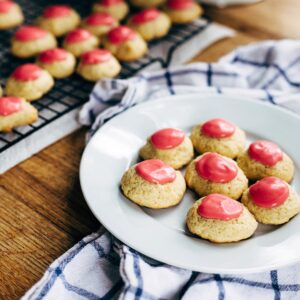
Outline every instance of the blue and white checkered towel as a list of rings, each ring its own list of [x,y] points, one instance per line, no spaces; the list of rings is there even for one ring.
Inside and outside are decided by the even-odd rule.
[[[144,300],[167,299],[183,299],[187,300],[202,299],[265,299],[300,299],[300,264],[259,274],[233,276],[229,275],[198,273],[174,267],[149,259],[116,240],[108,233],[97,232],[85,238],[52,264],[40,281],[24,296],[23,300],[56,299],[140,299]],[[283,40],[278,42],[270,41],[242,47],[213,64],[198,63],[151,73],[142,73],[136,77],[126,80],[103,80],[96,85],[89,101],[82,110],[80,116],[81,123],[92,126],[90,136],[104,123],[116,115],[136,104],[166,95],[209,92],[213,94],[217,93],[245,95],[251,96],[274,105],[281,105],[300,114],[300,41]]]

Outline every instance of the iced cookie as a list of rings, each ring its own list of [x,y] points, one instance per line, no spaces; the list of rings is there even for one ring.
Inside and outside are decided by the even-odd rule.
[[[137,164],[127,170],[123,176],[121,182],[121,187],[124,194],[127,198],[139,205],[155,209],[171,207],[178,204],[183,198],[186,188],[185,180],[179,171],[177,171],[160,160],[153,159],[155,160],[147,160]]]
[[[201,196],[205,196],[212,193],[216,193],[223,194],[234,199],[239,199],[242,194],[248,187],[248,181],[242,170],[238,166],[235,161],[215,153],[205,153],[194,160],[187,166],[185,177],[188,187],[196,191]]]
[[[96,12],[103,12],[108,13],[114,17],[116,19],[120,21],[124,19],[128,13],[129,12],[129,8],[127,4],[124,0],[103,0],[96,2],[93,7],[93,11]]]
[[[12,1],[6,0],[2,0],[4,1],[0,1],[0,30],[5,29],[9,29],[17,26],[23,23],[24,17],[21,9],[20,6]]]
[[[11,50],[14,55],[21,58],[27,58],[38,54],[48,49],[55,48],[57,44],[55,37],[49,32],[45,30],[35,26],[24,26],[17,30],[12,40],[12,45]]]
[[[203,10],[201,6],[199,4],[192,0],[169,0],[166,4],[164,8],[164,9],[166,13],[170,18],[173,23],[182,24],[189,23],[197,19],[203,14]]]
[[[289,220],[300,212],[300,199],[297,193],[284,181],[276,177],[265,177],[254,184],[246,191],[243,193],[242,202],[255,217],[257,221],[266,224],[279,225],[288,222]]]
[[[87,52],[82,55],[81,56],[80,62],[78,66],[77,71],[81,76],[87,80],[92,81],[96,81],[103,78],[111,78],[115,77],[120,73],[121,67],[119,63],[116,59],[108,50],[102,49],[96,49]]]
[[[49,91],[50,91],[54,84],[54,81],[51,75],[47,71],[42,69],[37,65],[28,63],[20,66],[16,69],[8,79],[6,85],[6,94],[10,96],[23,97],[29,101],[35,100],[40,98]]]
[[[160,5],[164,3],[166,1],[164,0],[146,0],[148,1],[142,0],[130,0],[130,3],[135,6],[141,8],[146,8],[155,7]]]
[[[79,25],[80,21],[80,17],[77,12],[70,7],[66,5],[54,5],[48,7],[44,10],[42,15],[37,20],[37,24],[42,28],[51,32],[54,36],[59,37],[64,35],[74,29]]]
[[[232,123],[226,120],[219,118],[215,118],[217,119],[212,119],[202,124],[195,126],[192,130],[191,135],[191,139],[193,144],[195,148],[199,153],[212,152],[216,152],[222,155],[226,156],[230,158],[235,158],[243,152],[245,147],[245,134],[242,130]]]
[[[100,13],[94,13],[83,20],[81,27],[87,30],[93,34],[94,35],[100,37],[105,34],[113,28],[117,26],[118,26],[118,21],[109,14],[107,13],[102,13],[98,12]]]
[[[252,214],[239,202],[221,194],[211,194],[195,202],[187,214],[187,226],[190,232],[202,238],[215,243],[224,243],[235,242],[246,239],[253,235],[258,225]]]
[[[37,59],[36,63],[41,67],[46,70],[55,78],[64,78],[70,76],[74,71],[76,63],[76,60],[73,54],[63,49],[59,48],[53,48],[55,49],[50,49],[45,51],[41,53]]]
[[[166,128],[157,131],[151,135],[148,139],[146,144],[140,149],[140,156],[144,159],[159,159],[176,169],[179,169],[190,162],[193,157],[194,153],[192,144],[189,138],[185,134],[182,130],[174,128]]]
[[[154,8],[150,9],[146,9],[134,15],[129,19],[128,26],[138,32],[144,39],[144,40],[148,41],[165,36],[168,32],[171,26],[171,22],[169,17],[164,13]]]
[[[138,59],[145,55],[148,50],[146,43],[140,35],[140,34],[134,31],[130,28],[126,26],[119,26],[108,32],[108,33],[104,38],[104,47],[107,49],[121,61],[133,61]]]
[[[238,157],[237,162],[239,166],[244,172],[248,179],[253,180],[257,180],[269,176],[274,176],[282,179],[289,183],[292,179],[294,174],[294,166],[293,162],[290,157],[286,154],[275,144],[268,141],[261,140],[254,142],[249,146],[248,150],[243,153]]]
[[[85,52],[97,48],[99,44],[99,41],[97,37],[93,35],[88,31],[84,29],[76,29],[72,31],[68,33],[68,34],[65,38],[63,43],[63,47],[68,51],[72,53],[75,57],[78,57]]]
[[[10,132],[14,127],[22,126],[34,123],[38,117],[38,113],[35,107],[34,107],[23,98],[15,97],[0,97],[0,132]]]

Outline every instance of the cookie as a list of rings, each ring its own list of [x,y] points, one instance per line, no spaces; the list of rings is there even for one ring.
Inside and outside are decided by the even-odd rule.
[[[8,29],[13,28],[23,23],[24,19],[24,17],[21,9],[20,6],[12,1],[8,0],[4,0],[0,1],[0,30]]]
[[[115,55],[118,60],[123,61],[132,61],[137,60],[145,55],[148,50],[146,43],[140,35],[140,34],[134,31],[130,28],[126,26],[119,26],[108,32],[108,33],[104,38],[103,43],[105,48],[110,51],[114,55]]]
[[[255,217],[257,221],[266,224],[279,225],[288,222],[289,220],[300,212],[300,197],[293,189],[293,188],[284,181],[276,177],[266,177],[258,181],[245,191],[242,198],[242,202]]]
[[[171,24],[170,18],[164,13],[154,8],[146,9],[134,15],[129,19],[128,26],[139,33],[144,39],[144,40],[149,41],[155,39],[164,37],[168,32],[170,30]]]
[[[195,148],[199,153],[212,152],[216,152],[220,154],[234,159],[244,151],[246,141],[244,132],[234,124],[226,120],[219,118],[215,118],[217,119],[212,119],[202,124],[193,127],[190,137]]]
[[[164,0],[146,0],[148,1],[142,0],[130,0],[130,3],[135,6],[141,8],[147,8],[156,7],[161,5],[166,1]]]
[[[63,48],[70,52],[76,57],[78,57],[85,52],[97,48],[99,44],[99,39],[88,31],[87,30],[78,28],[68,33],[64,40],[63,44]]]
[[[164,8],[165,13],[169,16],[172,22],[178,24],[182,24],[189,23],[197,19],[203,14],[203,10],[201,6],[199,4],[192,0],[168,0]]]
[[[112,78],[117,76],[121,70],[121,66],[114,56],[107,50],[103,49],[96,49],[84,53],[81,57],[80,62],[78,66],[77,71],[84,79],[91,81],[95,81],[99,80],[103,78]]]
[[[195,191],[201,196],[205,196],[212,193],[217,193],[222,194],[234,199],[239,199],[242,194],[248,187],[248,181],[242,170],[238,166],[236,162],[224,156],[222,156],[216,153],[205,153],[194,160],[187,166],[185,177],[187,184],[187,186]]]
[[[34,56],[48,49],[55,48],[57,44],[55,37],[49,32],[45,30],[35,26],[31,26],[27,25],[29,26],[24,26],[17,30],[12,40],[11,52],[14,55],[21,58],[26,58]]]
[[[243,153],[238,157],[237,162],[239,166],[244,172],[248,179],[252,180],[256,180],[261,179],[268,176],[274,176],[282,179],[289,183],[292,180],[294,173],[295,168],[293,162],[290,157],[286,154],[275,144],[268,141],[260,140],[250,144],[248,150]]]
[[[24,98],[14,97],[0,97],[0,132],[9,132],[13,129],[17,127],[26,125],[34,123],[38,118],[38,113],[35,107],[28,103]]]
[[[186,188],[185,180],[179,171],[177,171],[160,160],[147,160],[133,166],[126,171],[121,180],[121,187],[125,196],[133,202],[141,206],[157,209],[170,207],[178,204],[183,198]]]
[[[220,194],[211,194],[202,198],[195,202],[188,212],[186,222],[188,228],[191,233],[215,243],[224,243],[235,242],[246,239],[252,236],[256,230],[258,225],[255,219],[246,207],[237,201]]]
[[[47,7],[46,8],[41,15],[36,22],[38,26],[52,33],[55,37],[60,37],[75,29],[79,25],[80,21],[80,16],[75,10],[70,7],[66,5],[55,5]]]
[[[189,138],[185,134],[182,130],[174,128],[166,128],[157,131],[151,135],[148,139],[146,144],[141,148],[139,154],[144,159],[159,159],[161,160],[175,169],[179,169],[189,163],[193,157],[194,153],[192,144]]]
[[[93,34],[94,35],[100,37],[102,36],[108,32],[113,28],[117,26],[118,26],[118,21],[108,13],[104,13],[98,12],[99,13],[94,13],[82,21],[81,27],[87,30]]]
[[[7,81],[5,90],[7,95],[11,96],[22,97],[29,101],[35,100],[40,98],[49,91],[54,85],[54,81],[52,77],[48,71],[42,69],[35,64],[28,63],[17,67]]]
[[[45,51],[41,53],[37,59],[36,63],[41,67],[46,70],[55,78],[65,78],[69,76],[74,72],[76,63],[76,60],[73,54],[63,49],[59,48],[53,48],[55,49],[50,49]]]
[[[129,12],[129,8],[127,4],[124,0],[103,0],[96,2],[93,6],[93,11],[96,12],[103,12],[108,13],[113,16],[116,20],[120,21],[124,19],[128,13]]]

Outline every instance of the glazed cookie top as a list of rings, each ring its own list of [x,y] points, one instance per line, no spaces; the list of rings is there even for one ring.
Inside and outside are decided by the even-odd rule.
[[[166,164],[162,161],[158,159],[152,159],[150,160],[146,160],[136,165],[135,168],[136,173],[140,176],[145,180],[151,183],[156,184],[164,184],[172,182],[176,179],[176,171],[171,167]]]
[[[274,143],[268,141],[260,140],[259,141],[253,142],[249,147],[248,153],[251,159],[255,160],[266,166],[271,167],[283,159],[283,153],[279,147]]]
[[[238,218],[242,214],[243,210],[242,204],[226,196],[219,194],[215,193],[207,196],[203,199],[197,210],[198,215],[204,218],[211,219],[215,219],[219,220],[226,221]]]
[[[0,97],[0,116],[7,116],[22,110],[22,98],[10,96],[11,97]]]
[[[133,16],[132,15],[131,21],[136,24],[141,24],[153,21],[159,17],[160,13],[160,11],[154,8],[148,8],[150,9],[146,9],[142,11],[141,11]]]
[[[0,14],[1,14],[9,12],[10,9],[14,6],[14,2],[10,1],[7,1],[3,0],[5,1],[0,1]]]
[[[81,63],[84,64],[100,64],[108,61],[111,59],[112,55],[108,50],[102,49],[93,49],[95,50],[88,51],[81,55]]]
[[[110,6],[117,5],[121,3],[124,3],[124,0],[103,0],[98,3],[101,5],[106,6]]]
[[[182,10],[189,9],[193,7],[193,0],[170,0],[167,2],[167,6],[172,9],[175,10]]]
[[[153,146],[158,149],[170,149],[174,148],[178,146],[183,142],[185,137],[185,133],[180,129],[172,128],[166,128],[156,131],[150,138],[150,140]]]
[[[210,181],[217,183],[226,183],[232,181],[236,177],[238,173],[238,169],[236,165],[232,160],[226,159],[220,155],[216,153],[205,153],[200,159],[196,161],[195,167],[198,175],[203,178]]]
[[[66,42],[71,44],[73,43],[77,43],[82,42],[86,40],[87,40],[92,37],[92,34],[88,31],[84,29],[78,28],[68,33],[65,39]]]
[[[258,181],[249,188],[249,192],[253,202],[258,206],[265,208],[271,208],[276,207],[281,205],[288,199],[289,195],[289,189],[287,183],[280,179],[276,177],[270,176],[271,177],[266,177]]]
[[[40,67],[35,64],[28,63],[20,66],[16,68],[14,72],[12,73],[12,77],[17,80],[22,81],[32,81],[37,79],[41,76],[43,71]]]
[[[68,53],[66,50],[59,48],[53,48],[55,49],[50,49],[45,51],[41,53],[38,59],[39,59],[42,63],[49,64],[59,61],[63,61],[68,57]]]
[[[24,26],[17,30],[15,34],[15,38],[16,40],[24,42],[36,40],[43,38],[48,34],[49,34],[47,31],[36,26],[35,26],[27,25],[29,26]]]
[[[85,21],[87,25],[94,26],[104,25],[108,26],[112,25],[117,21],[108,13],[100,12],[96,12],[87,17]]]
[[[69,6],[65,5],[54,5],[46,8],[43,12],[43,17],[46,18],[52,19],[53,18],[58,18],[67,17],[71,15],[72,10]]]
[[[115,44],[119,44],[132,40],[136,37],[136,33],[130,28],[126,26],[119,26],[110,30],[107,36],[110,43]]]
[[[214,138],[224,138],[229,137],[233,135],[236,129],[236,126],[230,122],[224,119],[220,118],[216,118],[208,121],[203,124],[201,128],[201,133],[207,136]]]

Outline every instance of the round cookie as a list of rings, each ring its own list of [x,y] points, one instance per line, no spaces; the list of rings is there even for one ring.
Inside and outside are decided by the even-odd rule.
[[[10,132],[13,128],[30,124],[34,123],[38,118],[38,113],[36,108],[29,103],[23,98],[15,97],[0,97],[0,132]]]
[[[121,187],[125,196],[133,202],[145,207],[157,209],[170,207],[178,204],[183,198],[186,188],[186,184],[184,179],[180,172],[175,170],[160,160],[147,160],[133,166],[126,171],[121,180]]]
[[[93,35],[88,31],[87,30],[78,28],[68,33],[64,40],[63,44],[63,48],[70,52],[76,57],[78,57],[85,52],[97,48],[99,44],[99,39]]]
[[[91,81],[95,81],[99,80],[103,78],[112,78],[117,76],[121,70],[121,66],[114,56],[107,50],[103,49],[96,49],[84,53],[81,57],[80,62],[78,66],[77,71],[81,76],[87,80]]]
[[[289,220],[300,212],[300,197],[293,189],[293,188],[284,181],[276,177],[265,177],[251,186],[248,190],[245,191],[242,197],[242,202],[255,217],[257,221],[266,224],[279,225],[288,222]]]
[[[103,12],[108,13],[113,16],[113,17],[119,21],[123,20],[129,12],[129,8],[127,4],[124,0],[102,0],[100,1],[99,1],[93,5],[93,11],[96,12]]]
[[[42,15],[38,18],[36,23],[42,28],[52,33],[55,37],[60,37],[64,35],[74,29],[79,25],[80,21],[80,17],[78,13],[73,9],[66,5],[54,5],[48,7],[44,10]]]
[[[8,79],[6,85],[6,94],[10,96],[23,97],[29,101],[35,100],[40,98],[49,91],[54,85],[54,81],[51,75],[47,71],[42,69],[35,64],[28,63],[17,67],[10,77]]]
[[[117,26],[118,26],[118,21],[109,14],[108,13],[104,13],[98,12],[99,13],[94,13],[82,21],[81,27],[89,31],[90,32],[94,35],[100,37],[102,36],[108,32],[113,28]]]
[[[248,187],[248,181],[242,170],[238,166],[235,161],[215,153],[205,153],[194,160],[187,166],[185,177],[188,187],[196,191],[201,196],[205,196],[212,193],[217,193],[222,194],[234,199],[239,199],[242,194]]]
[[[115,28],[108,32],[108,33],[104,38],[103,45],[107,49],[121,61],[133,61],[138,59],[145,55],[148,50],[146,43],[140,35],[140,34],[134,31],[130,28],[126,26],[119,26]]]
[[[146,9],[134,15],[129,19],[128,26],[138,32],[144,39],[144,40],[148,41],[165,36],[168,32],[171,26],[171,22],[169,17],[164,13],[154,8]]]
[[[186,223],[190,232],[202,238],[215,243],[224,243],[235,242],[246,239],[253,235],[258,225],[255,219],[246,207],[245,207],[239,202],[221,194],[211,194],[202,198],[195,202],[188,212]]]
[[[24,26],[17,30],[12,40],[11,50],[14,55],[21,58],[26,58],[34,56],[48,49],[55,48],[57,44],[55,37],[49,32],[36,26],[32,26],[28,25],[29,26]]]
[[[193,127],[190,137],[195,148],[199,153],[212,152],[216,152],[220,154],[234,159],[244,151],[245,145],[246,140],[244,131],[243,131],[235,125],[228,121],[220,118],[215,118],[217,119],[212,119],[202,124]]]
[[[173,23],[182,24],[189,23],[197,19],[203,14],[203,10],[201,6],[199,4],[192,0],[168,0],[165,6],[164,5],[164,10],[166,13],[170,18]]]
[[[20,6],[12,1],[8,0],[2,0],[4,1],[0,1],[0,30],[8,29],[13,28],[23,23],[24,19],[24,17],[21,9]]]
[[[257,180],[269,176],[274,176],[282,179],[289,183],[292,179],[294,174],[294,166],[293,162],[290,157],[286,154],[275,144],[271,142],[267,141],[260,140],[250,144],[248,150],[243,153],[238,157],[237,162],[239,166],[244,172],[248,179],[253,180]]]
[[[173,128],[166,128],[157,131],[151,135],[148,139],[146,144],[140,149],[139,155],[144,159],[159,159],[174,168],[179,169],[190,162],[193,157],[194,153],[192,144],[189,138],[185,134],[182,130]]]
[[[164,3],[166,1],[164,0],[146,0],[148,1],[142,0],[130,0],[131,4],[137,7],[142,8],[146,8],[155,7],[160,5]]]
[[[46,70],[55,78],[62,79],[60,78],[65,78],[69,76],[74,72],[76,63],[76,60],[73,54],[63,49],[59,48],[53,48],[55,49],[50,49],[45,51],[41,53],[37,59],[36,63],[41,67]]]

